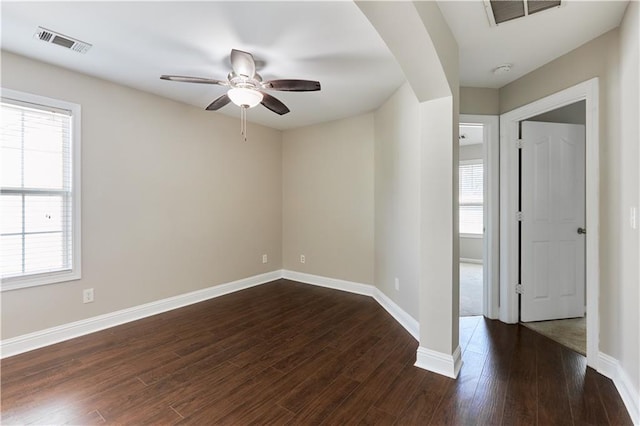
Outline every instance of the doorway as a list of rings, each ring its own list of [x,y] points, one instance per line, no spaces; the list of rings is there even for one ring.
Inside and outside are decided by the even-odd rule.
[[[597,369],[598,361],[598,327],[599,261],[599,181],[598,82],[595,78],[506,113],[501,116],[500,169],[501,200],[500,221],[500,270],[500,320],[513,324],[520,320],[520,290],[527,292],[528,284],[522,282],[521,260],[524,260],[520,248],[521,217],[524,212],[520,213],[521,194],[519,190],[522,176],[518,159],[522,153],[518,146],[528,143],[520,141],[520,123],[569,105],[584,101],[584,109],[586,189],[585,194],[586,234],[582,235],[586,248],[584,272],[586,284],[586,308],[589,314],[586,318],[587,353],[587,364]]]
[[[519,122],[521,141],[520,148],[520,228],[519,235],[520,267],[519,318],[524,325],[586,356],[586,340],[585,315],[586,311],[585,252],[586,233],[585,215],[585,101],[583,100]]]
[[[484,233],[484,158],[484,125],[480,123],[459,123],[459,231],[460,263],[460,317],[483,315],[483,296],[484,286],[483,269],[484,249],[483,245]]]
[[[499,318],[499,291],[498,268],[499,264],[498,231],[499,225],[498,214],[499,208],[498,185],[499,171],[498,163],[499,127],[498,116],[460,115],[459,133],[459,234],[460,256],[460,317],[485,316],[492,319]]]

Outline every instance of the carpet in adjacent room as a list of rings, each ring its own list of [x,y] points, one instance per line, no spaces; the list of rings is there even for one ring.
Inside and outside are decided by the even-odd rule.
[[[586,356],[586,317],[579,318],[521,323],[525,326],[581,354]]]

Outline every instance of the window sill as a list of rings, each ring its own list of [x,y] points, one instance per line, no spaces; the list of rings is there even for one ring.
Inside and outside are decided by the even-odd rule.
[[[69,271],[64,271],[38,274],[22,277],[14,277],[2,279],[0,290],[2,292],[26,288],[46,285],[69,281],[77,280],[81,278],[81,274],[79,270],[71,270]]]
[[[477,239],[481,239],[483,238],[483,234],[476,234],[460,233],[459,236],[461,238]]]

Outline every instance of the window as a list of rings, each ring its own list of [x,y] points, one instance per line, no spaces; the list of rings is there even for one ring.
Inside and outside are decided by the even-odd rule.
[[[483,167],[482,160],[472,160],[470,161],[461,161],[459,167],[459,234],[483,235]]]
[[[80,106],[56,100],[9,90],[3,88],[1,104],[0,151],[1,163],[0,186],[0,271],[2,279],[2,290],[6,290],[71,280],[80,278]]]

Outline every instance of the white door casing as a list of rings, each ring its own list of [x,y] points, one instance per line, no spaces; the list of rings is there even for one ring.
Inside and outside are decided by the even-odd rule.
[[[599,287],[600,283],[599,210],[600,199],[599,194],[599,152],[600,148],[599,131],[599,79],[596,77],[532,102],[501,115],[500,120],[500,302],[499,310],[501,322],[518,323],[518,296],[515,290],[518,277],[519,253],[518,249],[519,239],[516,214],[518,210],[519,184],[518,150],[516,144],[519,137],[518,123],[538,115],[586,99],[586,227],[588,231],[586,238],[586,298],[588,315],[586,319],[587,327],[587,365],[597,370],[599,366]]]
[[[584,317],[585,297],[585,243],[586,235],[577,231],[585,228],[585,130],[583,125],[523,121],[522,126],[522,159],[521,200],[522,204],[521,251],[521,320],[525,322],[580,317]]]
[[[483,237],[483,315],[491,319],[499,319],[499,267],[499,210],[499,117],[491,115],[482,115],[460,114],[460,123],[483,124],[483,153],[484,175],[484,207],[483,214],[485,231]]]

